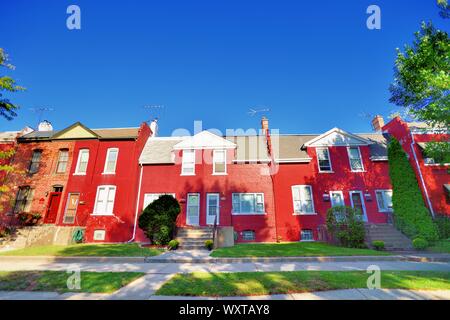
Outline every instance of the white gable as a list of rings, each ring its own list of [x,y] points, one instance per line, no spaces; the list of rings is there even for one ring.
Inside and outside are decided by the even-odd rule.
[[[236,148],[236,144],[233,143],[223,138],[208,131],[203,131],[177,144],[173,148],[174,150],[191,149],[229,149]]]
[[[367,145],[371,144],[371,142],[363,138],[347,132],[343,130],[337,128],[333,128],[327,132],[305,143],[306,148],[307,147],[334,146],[354,146]]]

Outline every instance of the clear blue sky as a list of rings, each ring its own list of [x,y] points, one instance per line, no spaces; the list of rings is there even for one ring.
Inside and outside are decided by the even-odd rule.
[[[56,109],[44,116],[59,130],[79,120],[91,128],[138,126],[142,121],[150,119],[155,115],[143,105],[165,105],[163,112],[159,111],[161,135],[167,135],[177,128],[192,129],[194,120],[203,120],[204,128],[251,128],[259,125],[261,114],[251,117],[246,112],[252,106],[268,107],[272,110],[268,113],[271,128],[280,128],[282,133],[320,133],[336,126],[354,132],[370,132],[370,119],[361,118],[360,113],[387,115],[396,107],[388,103],[388,86],[392,80],[395,48],[411,41],[422,20],[431,20],[443,30],[449,22],[439,18],[435,0],[417,1],[406,0],[300,1],[187,0],[159,1],[130,0],[124,1],[75,0],[69,1],[11,0],[0,2],[0,44],[9,54],[16,69],[12,74],[28,91],[8,96],[22,107],[17,118],[10,122],[0,119],[0,130],[15,130],[27,125],[36,125],[37,117],[28,108],[46,106]],[[66,27],[66,9],[72,3],[81,7],[82,30],[69,31]],[[371,4],[380,5],[382,13],[382,30],[366,29],[366,8]]]

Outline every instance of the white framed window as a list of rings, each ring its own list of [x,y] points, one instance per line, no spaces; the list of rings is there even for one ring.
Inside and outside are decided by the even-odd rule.
[[[97,187],[97,193],[95,202],[94,213],[96,215],[113,215],[114,204],[116,191],[116,186],[104,186],[106,185]]]
[[[59,151],[57,164],[56,169],[56,173],[65,173],[66,171],[69,158],[69,150],[67,149],[60,149]]]
[[[255,241],[256,239],[256,235],[254,230],[246,230],[242,232],[242,240],[247,241]]]
[[[214,150],[213,153],[213,174],[218,175],[224,175],[227,173],[226,169],[226,150]]]
[[[332,166],[330,158],[329,149],[327,148],[316,148],[317,158],[319,170],[319,172],[332,172]]]
[[[364,171],[364,168],[361,154],[360,149],[359,147],[350,147],[348,148],[347,148],[349,160],[351,171],[356,172],[360,172]]]
[[[29,212],[31,208],[32,202],[34,195],[34,189],[32,189],[28,186],[22,186],[24,187],[19,187],[19,189],[17,193],[15,204],[13,210],[14,213]]]
[[[242,214],[246,215],[259,214],[265,214],[264,201],[264,193],[232,193],[232,213],[236,215]]]
[[[143,209],[144,209],[150,204],[156,200],[163,195],[170,195],[174,198],[176,198],[175,195],[175,193],[145,193],[144,196]]]
[[[392,212],[393,210],[392,197],[392,190],[376,190],[376,196],[379,212]]]
[[[332,207],[339,206],[343,206],[345,205],[343,193],[342,191],[330,191],[330,199]]]
[[[312,187],[309,185],[296,185],[292,187],[292,194],[293,200],[294,214],[298,215],[302,215],[315,214],[312,191]]]
[[[301,241],[314,241],[313,231],[310,229],[302,229],[301,232]]]
[[[107,153],[105,161],[104,170],[103,174],[115,174],[117,164],[119,148],[109,148],[107,151]]]
[[[195,175],[195,150],[183,150],[182,155],[182,171],[181,175]]]
[[[80,149],[79,151],[77,163],[74,175],[85,175],[87,171],[87,168],[89,160],[89,149]]]
[[[103,241],[105,240],[106,232],[105,230],[96,230],[94,231],[93,240],[96,241]]]
[[[38,172],[42,154],[42,150],[34,150],[32,156],[29,167],[29,172],[30,174],[34,174]]]

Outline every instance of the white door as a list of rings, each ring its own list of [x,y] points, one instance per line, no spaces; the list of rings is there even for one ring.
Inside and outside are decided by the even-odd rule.
[[[361,214],[362,214],[364,222],[365,221],[366,223],[368,221],[366,213],[366,209],[365,207],[363,195],[362,191],[350,191],[351,206]]]
[[[198,193],[189,193],[187,196],[187,207],[186,224],[189,225],[198,226],[199,224],[200,201],[200,194]]]
[[[217,217],[217,219],[216,223],[219,224],[219,211],[220,213],[219,204],[219,194],[215,193],[208,193],[207,196],[207,224],[209,225],[213,225],[214,223],[215,218]]]
[[[331,191],[330,194],[331,203],[332,207],[339,206],[344,206],[344,200],[342,191]]]

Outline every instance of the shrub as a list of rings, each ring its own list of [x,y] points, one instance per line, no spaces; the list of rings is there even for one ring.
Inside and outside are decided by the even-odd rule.
[[[176,219],[180,211],[180,206],[177,200],[172,195],[162,195],[160,198],[154,201],[145,208],[139,218],[139,227],[143,230],[146,235],[154,244],[165,245],[172,239],[176,225],[175,226]]]
[[[342,206],[331,207],[327,212],[327,227],[330,233],[339,240],[340,244],[346,247],[360,248],[365,247],[364,241],[365,237],[365,230],[363,220],[361,214],[350,207]]]
[[[206,240],[205,242],[205,246],[208,250],[212,250],[213,248],[214,243],[213,240]]]
[[[169,250],[175,250],[177,249],[179,245],[179,241],[177,240],[170,240],[168,244]]]
[[[440,239],[449,239],[450,237],[450,217],[442,215],[436,216],[435,223],[437,227]]]
[[[376,240],[372,242],[372,246],[377,250],[381,251],[385,249],[385,245],[384,241]]]
[[[37,224],[41,218],[41,214],[39,213],[34,213],[22,212],[18,214],[18,218],[21,224],[25,226],[33,226]]]
[[[420,237],[416,238],[415,238],[412,243],[413,243],[413,247],[417,250],[425,250],[429,245],[428,241],[422,238],[418,238]]]
[[[437,240],[439,236],[437,229],[425,204],[414,172],[407,158],[406,154],[397,140],[394,137],[389,144],[388,149],[389,173],[393,188],[393,195],[392,199],[393,205],[395,226],[409,238],[415,238],[419,237],[431,242]]]

